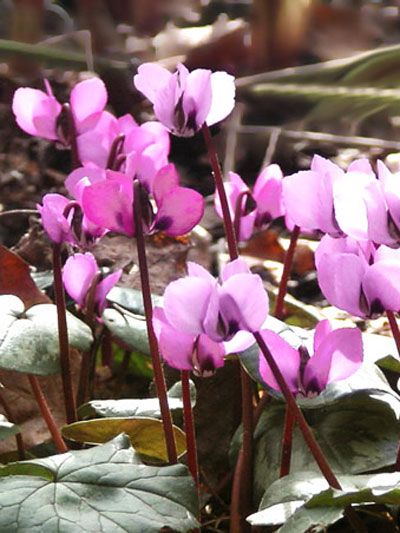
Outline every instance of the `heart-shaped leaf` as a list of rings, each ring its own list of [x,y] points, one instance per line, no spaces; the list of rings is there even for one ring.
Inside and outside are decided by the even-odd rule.
[[[17,297],[12,295],[1,295],[0,300],[0,368],[40,375],[49,375],[59,372],[59,348],[57,315],[56,306],[52,304],[38,304],[25,311],[23,302]],[[71,346],[85,351],[90,348],[92,341],[92,333],[88,326],[71,314],[67,312],[68,338]]]
[[[18,426],[8,421],[6,417],[4,415],[0,414],[0,440],[3,440],[20,432],[20,430]]]
[[[107,444],[87,450],[75,451],[38,460],[11,464],[0,470],[0,531],[9,532],[14,531],[38,533],[44,531],[71,533],[81,532],[120,533],[135,531],[146,533],[157,533],[163,528],[169,528],[175,531],[186,532],[196,527],[197,499],[194,484],[185,466],[179,464],[165,467],[147,466],[141,463],[139,457],[131,447],[128,436],[120,435]]]
[[[169,460],[165,443],[163,425],[161,421],[157,419],[146,417],[136,417],[134,418],[103,418],[77,422],[63,427],[62,432],[63,436],[67,439],[88,444],[101,444],[106,442],[121,433],[125,433],[130,438],[132,445],[138,453],[149,458],[164,461]],[[184,454],[186,450],[186,443],[185,434],[178,427],[174,426],[174,433],[178,455]]]
[[[399,429],[400,399],[395,393],[391,394],[372,390],[368,391],[360,391],[343,397],[338,401],[316,409],[303,411],[331,467],[338,472],[356,474],[378,469],[395,463],[399,438]],[[270,404],[262,415],[255,431],[255,439],[254,480],[256,497],[260,498],[262,494],[278,476],[279,471],[281,444],[285,406],[280,403]],[[291,468],[291,472],[313,469],[319,473],[318,467],[311,455],[297,426],[294,431]],[[237,439],[233,439],[233,446],[237,445]]]
[[[122,312],[115,309],[105,309],[102,316],[104,323],[115,337],[120,340],[129,348],[147,355],[151,354],[148,339],[146,322],[144,316],[139,315],[135,315],[127,311]]]
[[[107,300],[112,303],[115,303],[129,311],[134,314],[141,315],[145,315],[144,310],[143,299],[141,291],[135,289],[124,287],[115,286],[110,291],[107,296]],[[152,294],[152,300],[153,306],[162,306],[163,298],[160,296]]]
[[[132,417],[137,416],[146,417],[161,418],[159,403],[158,398],[147,398],[145,399],[132,399],[110,400],[94,400],[79,407],[78,414],[81,419],[90,418],[125,417]],[[182,397],[181,382],[177,382],[168,392],[168,403],[171,411],[183,409]],[[196,391],[194,383],[190,380],[190,387],[192,403],[193,408],[196,400]]]

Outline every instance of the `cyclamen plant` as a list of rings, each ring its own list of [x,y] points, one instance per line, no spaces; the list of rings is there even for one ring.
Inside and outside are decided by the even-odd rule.
[[[71,199],[58,194],[46,194],[38,207],[44,228],[52,242],[61,364],[68,423],[77,420],[69,367],[68,336],[63,288],[86,316],[96,314],[92,331],[105,328],[106,295],[120,280],[121,270],[102,278],[90,246],[107,233],[119,233],[136,239],[145,317],[168,461],[172,465],[178,461],[178,445],[170,413],[160,354],[167,364],[181,371],[188,465],[198,491],[200,487],[195,434],[189,386],[189,371],[205,379],[219,370],[228,355],[240,360],[243,438],[232,486],[232,521],[236,517],[241,527],[253,508],[252,489],[254,399],[259,399],[245,367],[244,351],[258,343],[256,364],[264,386],[279,392],[287,406],[282,443],[281,475],[288,475],[294,423],[298,427],[321,472],[332,488],[343,489],[296,400],[304,396],[308,403],[331,386],[352,377],[363,365],[362,333],[356,328],[333,329],[326,319],[315,327],[313,355],[303,346],[295,348],[265,326],[270,304],[260,276],[253,274],[238,253],[237,241],[249,238],[254,230],[283,215],[294,228],[282,278],[275,313],[280,315],[299,229],[325,233],[315,257],[320,287],[330,303],[363,318],[400,309],[398,253],[400,221],[396,177],[380,162],[377,179],[368,160],[358,160],[345,171],[329,161],[315,155],[310,169],[284,178],[278,165],[270,165],[260,173],[252,191],[235,172],[224,182],[209,127],[228,116],[234,105],[235,86],[232,75],[200,69],[190,72],[181,64],[173,74],[155,63],[140,66],[133,84],[152,102],[158,122],[152,121],[140,125],[129,115],[118,118],[105,109],[108,94],[102,81],[95,78],[76,84],[68,104],[60,105],[46,81],[46,92],[25,88],[17,90],[12,107],[18,124],[27,133],[71,145],[76,152],[73,171],[64,182]],[[170,147],[169,134],[190,137],[202,130],[216,183],[215,207],[225,226],[230,260],[221,270],[219,282],[205,268],[189,261],[186,276],[167,285],[162,307],[152,308],[144,235],[162,231],[173,238],[190,232],[203,216],[204,202],[199,193],[181,186],[176,168],[168,159]],[[352,507],[346,507],[345,513],[354,529],[359,529],[359,520]],[[51,431],[61,451],[67,451],[55,425]],[[71,254],[61,270],[61,246]],[[90,354],[95,361],[98,336]],[[62,123],[66,115],[69,121],[66,129]]]

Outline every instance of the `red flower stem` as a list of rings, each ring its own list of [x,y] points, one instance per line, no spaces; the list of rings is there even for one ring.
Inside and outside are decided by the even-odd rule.
[[[229,206],[224,186],[222,173],[217,154],[210,132],[208,125],[204,123],[202,130],[212,169],[218,195],[220,200],[225,230],[230,259],[234,260],[238,258],[238,250],[234,226],[230,215]]]
[[[196,484],[197,489],[199,486],[199,473],[197,457],[197,451],[195,431],[193,412],[191,401],[190,390],[189,371],[181,370],[181,376],[183,407],[184,427],[186,436],[187,450],[187,455],[188,467]]]
[[[160,357],[157,339],[154,330],[152,321],[153,315],[150,286],[143,230],[140,182],[137,180],[134,181],[134,206],[133,204],[138,260],[146,323],[154,374],[156,390],[159,401],[169,463],[173,464],[177,463],[177,453],[173,430],[171,414],[169,409],[166,385]]]
[[[292,267],[294,254],[296,247],[300,231],[300,226],[295,225],[291,234],[290,242],[289,247],[285,255],[285,257],[282,275],[280,282],[277,296],[275,305],[274,316],[279,319],[283,318],[284,303],[284,299],[287,292],[287,287]]]
[[[8,403],[5,399],[0,389],[0,403],[4,409],[4,413],[10,423],[16,423],[14,418],[11,410]],[[19,460],[25,460],[25,449],[23,439],[21,432],[18,432],[15,436],[18,453]]]
[[[56,424],[52,414],[50,410],[45,397],[43,393],[42,389],[36,376],[29,374],[28,378],[36,400],[44,420],[45,421],[51,435],[59,453],[65,453],[69,451]]]
[[[241,375],[242,411],[243,439],[241,452],[242,456],[241,461],[238,461],[236,467],[238,471],[237,475],[240,480],[239,486],[240,494],[237,498],[232,498],[236,505],[240,505],[240,509],[231,508],[232,514],[239,514],[244,517],[248,516],[251,511],[253,495],[252,486],[253,458],[253,400],[251,379],[241,364],[240,370]],[[223,182],[223,177],[216,150],[207,124],[203,124],[202,130],[211,165],[213,172],[215,183],[221,206],[230,259],[231,261],[236,260],[239,256],[237,243],[234,226],[230,215],[229,206]]]
[[[295,399],[288,386],[275,360],[267,346],[261,334],[256,331],[253,335],[265,358],[279,387],[283,394],[287,404],[287,408],[290,412],[295,422],[298,424],[304,439],[321,472],[331,487],[342,490],[342,488],[325,457],[316,439]],[[346,506],[345,513],[354,531],[366,531],[365,527],[351,506]]]
[[[75,122],[73,114],[69,103],[65,103],[62,107],[66,117],[67,127],[67,141],[69,142],[71,150],[71,165],[73,170],[81,166],[77,141],[77,134]]]
[[[279,477],[284,477],[290,473],[291,456],[292,450],[292,446],[293,432],[295,424],[295,419],[293,415],[288,406],[286,406],[285,415],[283,436],[282,441],[281,456],[280,473]]]
[[[118,134],[114,139],[111,145],[111,146],[108,158],[105,169],[117,170],[114,167],[117,161],[117,157],[120,155],[120,151],[123,145],[125,139],[125,135],[123,134]]]
[[[62,277],[61,250],[61,245],[53,242],[53,267],[54,283],[55,301],[57,309],[59,345],[61,373],[65,405],[67,424],[77,421],[76,407],[72,383],[70,363],[70,359],[66,312],[65,298]]]
[[[386,314],[389,322],[393,337],[396,344],[397,350],[400,356],[400,332],[398,324],[393,311],[386,310]],[[399,443],[396,460],[395,467],[396,471],[400,471],[400,443]]]

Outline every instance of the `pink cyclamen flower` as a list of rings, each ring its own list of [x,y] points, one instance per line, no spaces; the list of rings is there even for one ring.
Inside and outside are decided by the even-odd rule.
[[[276,333],[264,329],[261,334],[293,394],[300,394],[306,397],[311,397],[322,392],[330,383],[346,379],[356,372],[362,364],[363,356],[363,350],[361,332],[356,328],[344,328],[333,330],[328,320],[323,320],[316,326],[314,337],[314,352],[311,356],[303,345],[298,349],[294,348]],[[259,356],[259,373],[267,385],[276,390],[281,391],[270,368],[261,352]]]
[[[201,128],[203,124],[212,125],[222,120],[228,116],[234,107],[235,86],[233,77],[224,72],[217,72],[213,73],[209,70],[197,69],[189,73],[188,69],[180,63],[177,67],[177,71],[173,74],[166,69],[155,63],[145,63],[138,68],[138,73],[134,78],[134,86],[147,97],[154,106],[154,112],[158,120],[168,128],[175,135],[187,137],[193,136]]]
[[[353,162],[345,172],[332,162],[315,154],[309,171],[302,171],[286,177],[283,181],[283,198],[287,214],[296,225],[306,230],[317,230],[335,237],[347,235],[357,239],[368,240],[367,210],[365,202],[365,192],[367,187],[375,178],[368,160],[363,159]]]
[[[99,316],[104,309],[106,301],[106,296],[119,280],[123,270],[119,270],[105,277],[99,282],[100,272],[97,263],[94,257],[90,252],[85,253],[78,253],[69,257],[66,262],[63,269],[63,281],[65,289],[71,298],[77,303],[80,308],[84,309],[87,304],[87,298],[94,282],[97,281],[94,294],[94,301],[96,310]]]
[[[253,343],[251,332],[258,331],[268,315],[268,297],[263,287],[260,277],[251,273],[243,260],[238,259],[226,265],[222,272],[220,285],[202,266],[188,262],[188,276],[169,284],[164,294],[164,309],[156,308],[154,316],[154,325],[162,356],[170,366],[183,370],[193,370],[201,375],[207,375],[223,364],[223,355],[243,350]]]
[[[12,107],[17,123],[26,133],[51,140],[62,140],[58,126],[58,120],[62,110],[62,106],[55,98],[49,84],[46,79],[46,92],[30,88],[18,88],[14,95]],[[77,134],[81,134],[93,128],[99,120],[107,102],[107,93],[104,83],[98,78],[90,78],[79,83],[71,90],[70,104]]]
[[[198,192],[179,186],[179,177],[174,166],[170,164],[161,169],[154,178],[151,191],[156,204],[157,210],[154,214],[145,189],[143,193],[144,211],[148,212],[148,225],[145,232],[164,231],[167,235],[174,236],[182,235],[189,232],[201,220],[204,210],[204,200]],[[133,212],[133,179],[120,172],[107,171],[102,174],[105,178],[89,184],[80,180],[73,186],[76,191],[83,186],[82,197],[82,204],[84,213],[88,220],[97,226],[106,230],[125,234],[129,236],[135,236],[135,230]],[[98,170],[90,172],[101,172]]]
[[[59,194],[45,194],[42,200],[43,205],[37,204],[37,208],[40,213],[43,226],[50,239],[55,243],[60,244],[66,242],[70,244],[76,244],[77,240],[71,227],[73,214],[72,202],[67,198]],[[70,205],[72,209],[68,209]]]
[[[229,171],[229,181],[225,182],[224,185],[227,195],[230,213],[233,221],[240,213],[240,225],[239,240],[243,241],[249,239],[252,234],[255,227],[260,228],[275,219],[285,214],[282,193],[282,181],[283,175],[279,165],[273,164],[264,168],[257,178],[252,192],[238,174]],[[215,207],[218,214],[222,219],[222,212],[219,195],[215,194]],[[240,207],[237,205],[240,201]]]
[[[388,310],[400,312],[400,249],[395,250],[383,245],[377,248],[369,241],[359,242],[350,238],[334,239],[328,236],[324,236],[315,254],[315,259],[319,284],[322,292],[330,304],[346,311],[356,316],[365,317],[376,317]]]

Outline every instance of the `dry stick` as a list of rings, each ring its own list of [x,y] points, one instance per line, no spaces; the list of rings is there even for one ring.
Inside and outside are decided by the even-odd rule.
[[[322,451],[304,417],[280,370],[260,333],[258,332],[252,334],[264,355],[275,379],[276,380],[295,419],[311,452],[317,463],[322,473],[330,485],[334,488],[341,489],[341,485],[329,465]],[[224,222],[229,252],[232,260],[238,257],[237,245],[233,225],[230,216],[228,203],[223,183],[222,175],[215,148],[213,144],[208,126],[204,124],[202,129],[214,173],[217,191],[220,196],[221,207],[224,217]],[[351,525],[355,531],[366,531],[365,527],[352,507],[345,508],[345,513]]]
[[[9,216],[22,215],[31,216],[33,215],[40,216],[40,214],[38,210],[32,209],[16,209],[14,210],[4,211],[0,212],[0,218],[6,217]]]
[[[386,314],[389,322],[393,337],[396,344],[397,349],[400,355],[400,332],[398,324],[393,311],[386,310]],[[396,461],[395,466],[396,471],[400,471],[400,442],[398,446]]]
[[[241,515],[239,519],[232,520],[231,527],[231,532],[240,530],[234,528],[249,529],[249,524],[244,521],[245,517],[251,512],[252,502],[253,442],[253,404],[251,380],[241,364],[240,368],[242,400],[242,416],[243,434],[242,447],[240,453],[242,456],[236,467],[239,471],[238,475],[241,482],[236,492],[232,494],[232,504],[233,514]],[[231,261],[237,259],[239,256],[234,226],[230,215],[229,206],[223,182],[222,174],[217,154],[208,126],[204,123],[202,131],[209,156],[218,195],[220,200],[229,253]]]
[[[53,266],[54,282],[55,300],[57,309],[58,329],[61,374],[63,387],[67,424],[77,421],[76,407],[72,383],[70,363],[70,357],[68,335],[66,313],[65,298],[62,277],[61,250],[60,244],[53,242]]]
[[[195,431],[194,421],[191,400],[190,390],[189,371],[182,369],[181,373],[182,395],[183,405],[184,427],[186,435],[187,451],[187,460],[189,469],[195,482],[197,489],[199,486],[199,473],[197,457],[197,451]]]
[[[19,460],[25,460],[25,452],[23,438],[21,432],[18,432],[15,436],[18,453]],[[3,407],[6,416],[9,422],[14,423],[14,418],[11,410],[0,389],[0,403]]]
[[[177,463],[177,453],[173,430],[171,414],[169,409],[166,384],[160,357],[157,339],[154,330],[152,321],[153,315],[150,286],[143,230],[141,199],[141,186],[138,180],[134,180],[134,200],[133,204],[138,260],[146,322],[148,336],[153,367],[156,390],[159,400],[161,415],[166,443],[168,459],[171,464]]]
[[[45,397],[43,393],[42,389],[36,376],[29,374],[28,378],[36,400],[41,412],[42,416],[46,423],[55,444],[59,453],[65,453],[69,451],[54,420],[53,416],[50,410]]]
[[[303,437],[320,469],[325,478],[331,487],[341,490],[342,488],[338,480],[327,461],[316,439],[295,399],[288,386],[275,360],[267,346],[261,334],[256,331],[253,335],[264,356],[281,391],[287,403],[288,407],[299,427],[303,435]],[[366,531],[365,527],[352,507],[348,506],[345,510],[346,516],[355,531]]]

